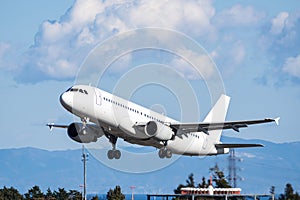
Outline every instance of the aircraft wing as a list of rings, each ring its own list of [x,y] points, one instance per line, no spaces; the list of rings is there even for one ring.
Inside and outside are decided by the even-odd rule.
[[[68,125],[58,125],[53,123],[49,123],[45,125],[48,126],[50,129],[51,130],[54,128],[52,127],[57,128],[68,128]]]
[[[261,124],[263,123],[276,122],[277,126],[280,118],[274,118],[276,119],[269,118],[265,118],[267,119],[258,120],[254,120],[236,121],[220,122],[216,122],[206,123],[208,122],[200,123],[166,123],[166,125],[170,126],[173,130],[180,131],[183,133],[196,132],[203,132],[207,134],[209,134],[210,129],[211,130],[215,130],[232,129],[237,132],[239,132],[239,129],[242,128],[248,127],[248,125]]]
[[[264,147],[264,145],[260,144],[225,144],[221,143],[223,144],[215,144],[215,146],[217,149],[220,148],[242,148],[257,147]]]

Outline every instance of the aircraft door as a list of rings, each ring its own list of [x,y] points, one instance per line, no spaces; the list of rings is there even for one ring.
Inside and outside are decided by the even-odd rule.
[[[102,99],[101,98],[101,93],[100,92],[96,87],[95,92],[96,100],[95,98],[96,102],[96,104],[100,106],[101,104]]]

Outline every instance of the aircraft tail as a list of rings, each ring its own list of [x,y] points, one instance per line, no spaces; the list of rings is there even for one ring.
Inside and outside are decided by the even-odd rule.
[[[203,122],[205,123],[216,122],[224,122],[226,117],[227,112],[230,101],[230,97],[223,94],[220,97],[216,103],[206,117]],[[222,131],[223,130],[211,130],[210,132],[209,130],[209,134],[207,137],[207,143],[211,146],[219,143]]]

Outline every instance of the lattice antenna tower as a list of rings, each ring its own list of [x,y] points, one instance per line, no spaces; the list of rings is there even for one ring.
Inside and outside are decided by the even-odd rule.
[[[237,182],[238,178],[240,181],[241,179],[237,174],[237,170],[240,168],[237,168],[236,163],[236,161],[241,161],[241,159],[237,157],[236,157],[235,153],[235,149],[233,147],[232,149],[230,149],[228,161],[229,160],[228,170],[229,172],[228,178],[229,182],[230,185],[235,188],[237,187]]]

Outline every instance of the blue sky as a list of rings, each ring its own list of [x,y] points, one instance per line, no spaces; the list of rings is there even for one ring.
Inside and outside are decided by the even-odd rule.
[[[298,129],[298,115],[300,108],[300,1],[273,1],[271,5],[268,1],[188,1],[178,0],[170,2],[162,1],[123,1],[105,2],[94,0],[61,0],[44,1],[32,0],[26,1],[2,0],[0,8],[0,16],[1,32],[0,37],[1,123],[1,135],[0,148],[5,148],[31,146],[46,149],[55,149],[76,148],[81,146],[68,139],[64,130],[54,130],[51,134],[44,125],[48,122],[69,123],[75,119],[60,106],[58,99],[60,94],[75,82],[77,71],[90,50],[97,44],[112,36],[134,28],[159,27],[179,31],[191,37],[204,47],[215,62],[222,76],[227,95],[232,97],[227,120],[239,120],[281,116],[280,126],[270,125],[261,125],[244,129],[238,134],[228,130],[224,135],[253,139],[261,139],[278,143],[285,142],[300,141]],[[136,102],[148,106],[161,103],[170,115],[176,117],[178,113],[178,105],[171,94],[164,94],[163,88],[147,87],[143,90],[139,90],[133,97]],[[201,114],[199,120],[203,118],[209,109],[210,103],[202,80],[188,77],[191,85],[196,91]],[[128,68],[117,70],[112,70],[106,74],[100,87],[111,91]],[[164,64],[179,64],[176,68],[185,76],[189,75],[186,68],[178,62],[163,63]],[[152,62],[148,57],[143,62]],[[124,59],[125,64],[129,59]]]

